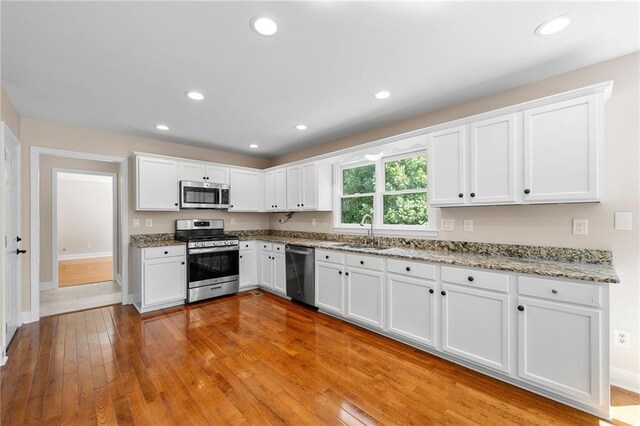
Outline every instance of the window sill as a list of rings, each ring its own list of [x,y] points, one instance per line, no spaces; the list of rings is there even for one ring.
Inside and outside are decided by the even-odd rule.
[[[422,230],[410,229],[378,229],[374,228],[374,235],[408,237],[406,236],[431,237],[436,237],[440,234],[437,230],[427,229]],[[333,225],[333,231],[339,233],[366,234],[371,228],[367,226],[363,227],[357,225],[355,226]]]

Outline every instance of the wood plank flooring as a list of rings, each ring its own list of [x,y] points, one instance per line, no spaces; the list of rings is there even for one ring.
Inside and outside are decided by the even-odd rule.
[[[113,256],[106,256],[105,257],[78,259],[62,260],[58,262],[58,277],[59,287],[65,287],[113,280]]]
[[[493,425],[516,424],[606,424],[595,417],[477,373],[383,337],[268,294],[252,292],[184,307],[174,308],[140,316],[132,306],[119,305],[44,318],[40,322],[22,326],[9,349],[9,361],[1,370],[1,425],[48,424],[175,424],[297,424],[393,424],[480,424]],[[627,406],[640,404],[637,394],[614,389],[614,405]],[[626,424],[618,418],[615,424]]]

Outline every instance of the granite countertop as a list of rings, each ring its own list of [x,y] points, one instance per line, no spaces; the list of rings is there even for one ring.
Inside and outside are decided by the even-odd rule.
[[[620,283],[619,279],[612,265],[607,263],[589,263],[514,257],[473,253],[451,252],[439,250],[427,250],[390,247],[386,248],[376,247],[349,246],[342,242],[269,235],[254,235],[241,239],[246,240],[257,240],[325,249],[330,249],[362,254],[384,256],[395,258],[407,259],[451,265],[471,267],[552,277],[572,279],[602,283]]]
[[[172,239],[166,240],[144,240],[132,241],[131,244],[132,247],[141,248],[149,248],[169,246],[182,245],[186,245],[185,241],[180,241]]]

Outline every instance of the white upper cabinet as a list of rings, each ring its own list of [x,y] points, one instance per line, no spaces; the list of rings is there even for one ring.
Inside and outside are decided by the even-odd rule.
[[[498,117],[474,123],[469,126],[469,186],[468,201],[473,204],[489,204],[516,203],[515,187],[516,181],[516,114],[510,114],[505,116]]]
[[[466,135],[466,126],[460,126],[428,134],[428,192],[429,204],[434,206],[447,205],[459,205],[465,203],[465,157]]]
[[[262,177],[261,173],[257,171],[238,169],[230,169],[230,202],[229,211],[249,212],[256,211],[260,211],[263,205],[262,200]]]
[[[271,211],[275,210],[275,171],[270,171],[265,173],[264,179],[265,185],[265,203],[264,210]]]
[[[602,103],[597,101],[598,95],[592,95],[527,110],[524,115],[524,199],[526,203],[547,202],[597,201],[599,196],[598,185],[599,163],[598,142],[600,138],[598,120]]]
[[[265,201],[264,210],[269,211],[285,211],[287,208],[286,202],[287,198],[287,172],[285,168],[265,172]]]
[[[230,169],[218,166],[206,166],[206,172],[207,182],[219,184],[229,184],[229,179]]]
[[[308,163],[301,165],[287,168],[287,206],[290,211],[302,210],[313,211],[328,211],[332,210],[332,185],[333,181],[331,165],[327,164]]]
[[[178,162],[174,160],[163,158],[135,156],[135,175],[136,181],[135,192],[136,210],[175,211],[179,210],[178,195],[179,195],[178,176]]]
[[[221,184],[229,184],[229,168],[218,166],[207,165],[206,163],[190,162],[179,162],[179,180],[193,181],[198,182],[205,182]]]
[[[302,175],[300,166],[296,166],[294,167],[290,167],[286,169],[287,189],[286,193],[287,195],[287,210],[300,210],[302,201],[301,200]]]

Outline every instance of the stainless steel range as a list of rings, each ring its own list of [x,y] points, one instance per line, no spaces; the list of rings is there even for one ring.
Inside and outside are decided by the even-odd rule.
[[[176,220],[176,239],[187,242],[187,256],[188,260],[187,279],[188,285],[187,302],[190,303],[219,296],[237,293],[239,289],[239,241],[237,236],[224,234],[224,221],[220,219],[189,219],[189,220]]]

